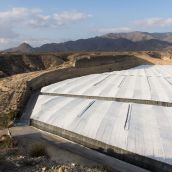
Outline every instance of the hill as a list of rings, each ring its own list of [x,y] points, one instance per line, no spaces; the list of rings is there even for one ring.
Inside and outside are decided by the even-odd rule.
[[[137,32],[131,32],[127,33],[110,33],[99,37],[95,37],[86,39],[81,39],[74,41],[70,41],[62,43],[55,43],[45,44],[39,47],[34,48],[32,47],[28,44],[24,43],[17,47],[6,50],[3,52],[11,52],[30,53],[34,53],[32,52],[39,53],[60,52],[79,52],[83,51],[87,52],[94,51],[148,51],[167,50],[171,50],[172,44],[172,33],[157,33]]]
[[[103,38],[116,39],[122,38],[135,42],[143,41],[148,40],[146,41],[150,40],[155,39],[153,40],[158,40],[167,42],[172,43],[172,33],[166,32],[168,33],[152,33],[144,32],[134,31],[136,32],[120,33],[110,33],[102,36]]]
[[[34,52],[34,48],[32,48],[29,44],[25,43],[20,44],[18,47],[17,47],[5,50],[5,52],[12,52],[25,53],[30,53]]]

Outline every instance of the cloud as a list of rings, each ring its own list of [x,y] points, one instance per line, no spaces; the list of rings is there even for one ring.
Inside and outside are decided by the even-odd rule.
[[[77,22],[80,21],[84,20],[90,17],[91,17],[91,15],[76,11],[67,11],[59,13],[54,13],[51,15],[44,15],[41,13],[40,12],[35,15],[31,18],[30,16],[30,19],[24,24],[34,27],[49,27],[56,28],[62,25],[72,24]]]
[[[8,39],[0,38],[0,44],[4,44],[8,43]]]
[[[1,27],[0,34],[0,38],[14,38],[20,35],[15,31],[17,27],[18,28],[20,29],[25,27],[28,28],[57,28],[60,26],[75,23],[86,19],[90,17],[91,17],[91,15],[83,13],[84,12],[74,11],[66,11],[58,13],[54,13],[47,15],[42,10],[38,9],[18,8],[12,8],[11,10],[0,12],[0,29]]]
[[[0,12],[0,26],[5,25],[15,26],[14,27],[18,24],[27,26],[32,27],[57,27],[61,25],[70,24],[74,22],[80,21],[88,18],[92,16],[90,14],[86,14],[78,11],[67,11],[59,13],[54,13],[49,15],[45,15],[43,11],[39,9],[35,9],[19,8],[12,8],[11,10],[3,12]]]
[[[86,14],[82,12],[78,11],[69,11],[57,12],[49,14],[45,14],[45,12],[40,9],[19,8],[12,8],[12,9],[5,11],[0,11],[0,44],[6,43],[11,41],[12,42],[17,42],[17,38],[19,41],[22,36],[23,36],[20,32],[21,28],[26,30],[38,28],[41,33],[41,29],[47,28],[49,29],[53,28],[57,28],[64,25],[70,25],[81,21],[91,17],[91,15],[90,14]],[[27,35],[26,31],[25,34]]]
[[[53,15],[53,19],[54,19],[56,24],[60,25],[67,24],[67,23],[79,21],[92,17],[93,16],[89,14],[85,14],[81,12],[73,11],[69,12],[65,11],[67,12],[58,13],[60,14],[57,13]]]
[[[172,26],[172,18],[163,18],[153,17],[155,18],[150,18],[136,21],[133,23],[137,23],[136,24],[148,27],[167,27]]]
[[[96,30],[96,32],[100,33],[101,34],[112,33],[125,32],[129,32],[133,30],[127,27],[118,27],[120,28],[113,27],[115,28],[111,27],[113,28],[101,28]]]

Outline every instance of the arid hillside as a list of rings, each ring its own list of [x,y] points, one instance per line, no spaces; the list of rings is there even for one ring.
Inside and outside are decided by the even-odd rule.
[[[34,71],[38,71],[52,68],[62,64],[66,61],[67,61],[66,57],[70,54],[0,54],[0,77],[10,76],[16,74],[30,72]]]
[[[42,87],[65,79],[71,78],[94,73],[100,73],[110,71],[128,69],[139,65],[146,64],[172,64],[171,57],[171,53],[147,52],[135,52],[131,53],[125,52],[121,53],[115,52],[94,52],[90,53],[84,53],[62,54],[48,54],[44,55],[36,54],[27,55],[21,54],[4,54],[0,56],[0,70],[2,74],[0,81],[0,109],[1,127],[4,119],[11,120],[17,117],[20,117],[24,106],[30,96],[34,90],[38,90]]]

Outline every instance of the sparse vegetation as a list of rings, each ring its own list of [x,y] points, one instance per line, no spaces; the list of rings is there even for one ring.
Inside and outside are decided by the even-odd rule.
[[[0,138],[0,149],[7,148],[11,147],[12,145],[12,141],[8,135],[2,135]]]
[[[24,151],[28,149],[29,148],[23,147],[19,147],[10,149],[6,149],[4,150],[0,149],[0,171],[7,172],[13,172],[11,171],[19,172],[23,171],[28,172],[34,171],[41,172],[56,172],[54,171],[61,172],[69,171],[82,172],[107,172],[106,168],[100,165],[90,167],[86,166],[83,166],[75,163],[69,162],[60,162],[62,161],[58,162],[52,160],[46,156],[45,157],[46,150],[44,146],[42,144],[38,143],[34,143],[31,147],[31,153],[35,156],[33,157],[28,156],[27,151]],[[36,156],[40,155],[39,156],[39,157]]]

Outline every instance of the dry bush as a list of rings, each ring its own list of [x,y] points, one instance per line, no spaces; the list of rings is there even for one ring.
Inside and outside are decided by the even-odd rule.
[[[39,143],[35,143],[33,144],[32,144],[29,150],[29,154],[31,157],[35,157],[46,156],[48,155],[47,151],[44,145]]]
[[[12,148],[13,147],[17,145],[15,144],[17,144],[15,140],[9,136],[4,134],[5,135],[0,136],[0,149],[8,148]]]

